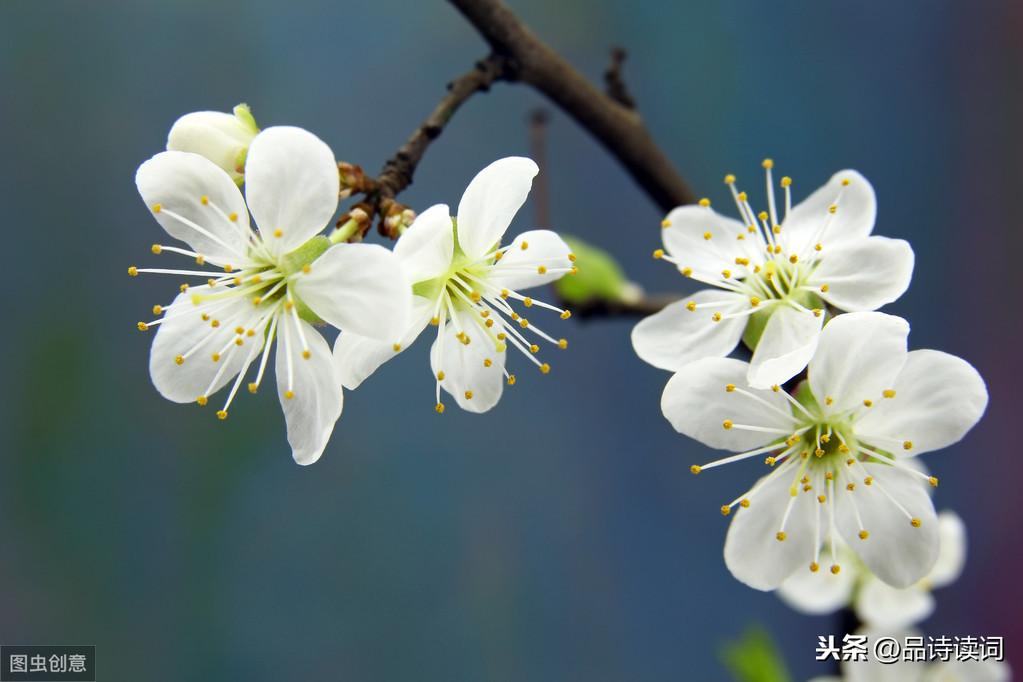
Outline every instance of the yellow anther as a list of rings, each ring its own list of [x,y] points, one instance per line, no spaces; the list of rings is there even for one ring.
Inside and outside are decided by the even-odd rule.
[[[700,473],[702,469],[699,465],[692,465],[690,468],[691,473],[695,475]]]
[[[738,200],[741,202],[746,202],[748,198],[748,196],[746,192],[740,192],[738,195]]]
[[[861,540],[865,540],[869,538],[869,532],[866,530],[860,530],[858,534],[858,536]]]
[[[135,277],[139,274],[136,266],[130,266],[127,271],[129,276],[134,277]]]
[[[479,302],[481,299],[481,294],[477,291],[473,290],[475,291],[470,292],[470,299],[474,302]]]
[[[544,374],[548,374],[550,371],[550,365],[547,363],[543,363],[540,367],[540,371]]]
[[[789,176],[785,176],[781,178],[780,184],[782,188],[788,187],[792,184],[792,180]]]
[[[504,254],[503,252],[496,252],[494,256],[494,263],[495,263],[499,261],[503,258]]]
[[[177,355],[174,360],[177,365],[181,365],[184,363],[185,359],[182,355]]]
[[[740,501],[740,505],[744,508],[749,508],[750,506],[750,500],[746,498],[744,498]]]
[[[730,278],[731,276],[731,271],[727,269],[723,269],[725,270],[722,270],[722,276],[726,279]]]
[[[572,313],[568,310],[564,310],[560,315],[561,319],[566,320],[570,318]]]
[[[531,307],[533,304],[533,300],[529,297],[525,297],[522,302],[525,307]]]
[[[162,251],[162,246],[158,244],[153,244],[151,247],[151,252],[156,255],[159,255]]]
[[[662,249],[657,249],[653,251],[652,255],[654,259],[662,259],[665,254],[664,250]]]
[[[262,298],[258,296],[257,296],[252,299],[252,304],[255,306],[259,306],[262,302]]]
[[[756,232],[756,226],[751,224],[747,226],[747,232],[752,234]]]
[[[218,328],[220,325],[220,321],[216,319],[212,319],[210,324],[212,328]]]
[[[244,331],[244,327],[238,325],[235,329],[235,333],[239,335],[243,334],[245,330]]]
[[[829,290],[829,285],[827,284],[822,284],[819,290],[822,293],[827,293]]]
[[[254,382],[250,382],[247,386],[249,392],[253,394],[257,393],[258,389],[258,384]]]
[[[666,229],[667,228],[671,226],[671,221],[666,218],[661,221],[661,226]]]
[[[701,198],[698,203],[701,207],[709,207],[711,204],[710,200],[707,198]]]
[[[824,456],[825,452],[824,450],[820,448],[816,448],[814,452],[815,456],[819,458]]]
[[[235,345],[240,346],[244,345],[244,340],[240,337],[239,337],[235,339]]]
[[[273,231],[273,235],[275,238],[279,238],[283,236],[283,230],[279,228],[278,228]]]
[[[225,264],[222,269],[227,273],[231,273],[234,269],[232,265],[230,264]]]
[[[444,371],[438,371],[436,377],[438,381],[442,381],[444,380],[446,375]]]
[[[688,311],[693,312],[697,309],[697,305],[695,301],[688,301],[685,306]]]
[[[773,250],[774,255],[775,254],[779,254],[783,251],[781,245],[776,245]]]
[[[216,281],[212,278],[211,278],[207,280],[207,284],[210,288],[214,288],[216,285]]]
[[[750,303],[752,307],[756,307],[761,303],[761,299],[758,297],[754,296],[750,298]]]
[[[568,343],[567,339],[562,338],[558,340],[558,347],[563,350],[568,348]]]
[[[741,257],[737,257],[736,259],[735,257],[735,264],[738,265],[748,266],[750,262],[748,258]]]
[[[500,293],[500,296],[505,299],[508,298],[509,294],[510,293],[508,289],[502,289]]]
[[[137,327],[139,331],[147,331],[149,327],[148,327],[147,323],[140,321],[137,323]]]
[[[439,402],[435,405],[435,411],[440,414],[443,414],[445,407],[443,403]]]
[[[851,482],[847,484],[846,489],[851,492],[855,490],[855,483]]]
[[[811,562],[809,565],[809,569],[810,571],[815,573],[819,571],[819,564],[816,562]]]
[[[200,198],[200,202],[204,205],[208,205],[209,201],[209,199],[207,195],[202,195]]]
[[[152,206],[152,211],[155,213],[160,213],[162,209],[162,205],[163,204],[157,203]]]
[[[903,449],[905,450],[909,450],[913,448],[913,442],[908,440],[903,442]]]
[[[883,397],[887,399],[893,399],[896,395],[896,391],[893,389],[885,389],[882,393]]]
[[[502,341],[506,339],[506,334],[503,332],[496,334],[497,339]]]
[[[236,286],[241,286],[243,282],[241,278],[242,277],[237,277],[237,276],[233,278],[233,284]]]
[[[567,257],[569,261],[574,263],[577,259],[576,255],[573,253],[569,253]]]
[[[814,247],[815,251],[821,252],[820,251],[822,250],[823,246],[821,243],[817,243]]]
[[[724,182],[726,185],[730,185],[736,182],[736,176],[733,174],[726,174],[724,178]]]
[[[309,274],[311,271],[311,266],[310,264],[306,264],[302,266],[302,270],[303,274]]]
[[[725,388],[726,392],[734,392],[736,388],[736,384],[728,383],[730,384],[726,384]]]
[[[722,316],[720,312],[714,312],[712,316],[712,320],[715,322],[719,322],[722,318]]]
[[[830,481],[834,479],[834,475],[832,471],[826,471],[825,476],[826,480]]]
[[[485,325],[487,328],[491,328],[494,324],[494,320],[492,319],[488,319],[485,321]]]
[[[529,245],[528,241],[523,241],[521,242],[520,247],[523,251],[528,249]]]
[[[525,328],[528,327],[528,321],[526,318],[522,318],[519,320],[519,324],[521,328]]]
[[[236,222],[238,218],[238,214],[235,212],[233,212],[228,215],[229,220],[232,222]]]
[[[781,226],[779,225],[773,225],[772,228],[772,233],[777,235],[781,233]]]
[[[531,344],[529,348],[530,352],[536,354],[534,353],[538,353],[540,349],[539,345],[535,344]]]
[[[706,240],[711,240],[713,235],[710,231],[708,231],[703,234],[703,238]]]
[[[490,314],[490,310],[485,309],[480,312],[480,316],[483,318],[487,318]]]
[[[830,406],[834,402],[832,397],[826,395],[825,399],[826,405]]]
[[[767,158],[762,161],[762,167],[766,169],[770,169],[773,168],[774,164],[773,160],[769,158]]]
[[[774,466],[776,462],[776,458],[772,456],[769,456],[765,458],[765,464],[769,466]]]
[[[839,452],[846,454],[850,451],[848,447],[845,443],[841,443],[838,448]]]
[[[507,379],[507,384],[511,386],[515,384],[516,382],[516,378],[514,374],[510,374]]]
[[[290,400],[294,398],[294,392],[290,390],[286,390],[284,393],[284,398]]]
[[[791,254],[789,258],[789,262],[793,264],[797,263],[798,261],[798,255],[796,254]]]
[[[776,384],[775,384],[771,386],[771,390],[776,393],[780,391],[781,389],[780,385]]]
[[[400,351],[402,347],[400,343],[393,343],[392,346],[393,351],[397,353],[398,352]]]
[[[568,274],[571,276],[574,276],[578,274],[579,270],[578,266],[573,266],[570,270]]]
[[[931,475],[928,479],[929,484],[933,487],[937,487],[939,482],[938,478]]]
[[[201,319],[204,321],[208,321],[210,320],[210,316],[206,313],[202,313],[201,315]]]
[[[834,564],[830,567],[830,571],[833,575],[837,575],[840,573],[841,569],[840,565],[836,564]]]
[[[473,392],[470,390],[468,390],[464,392],[464,396],[466,400],[471,400],[473,396]]]
[[[255,275],[250,278],[250,282],[254,284],[258,284],[262,282],[262,278],[258,275]]]
[[[307,349],[306,349],[302,351],[302,358],[307,360],[311,358],[311,351]]]
[[[733,427],[733,423],[732,420],[727,419],[722,422],[722,425],[725,430],[729,430]]]
[[[680,271],[683,276],[687,277],[691,277],[693,273],[692,269],[688,267],[683,267]]]
[[[228,415],[227,411],[225,410],[221,410],[216,413],[217,418],[222,421],[227,419]]]
[[[834,214],[838,211],[837,210],[838,206],[834,204],[828,207],[828,209],[829,213]]]
[[[864,478],[864,484],[869,486],[872,485],[873,481],[873,477],[869,476],[868,476]]]
[[[872,407],[873,403],[874,402],[868,399],[864,399],[862,404],[866,407]]]
[[[855,463],[856,459],[850,458],[846,460],[846,465],[851,466]],[[845,452],[847,452],[849,448],[846,448]],[[841,451],[841,446],[840,449]]]
[[[850,180],[846,178],[841,181],[842,186],[847,186],[850,184]]]
[[[785,540],[787,536],[785,532],[784,531],[780,531],[776,533],[776,539],[779,541],[783,541]]]
[[[819,503],[823,504],[827,501],[827,497],[824,495],[818,495],[817,499]]]
[[[488,368],[492,366],[492,360],[489,358],[485,358],[483,361],[483,365]]]
[[[731,512],[731,508],[727,505],[723,505],[720,509],[722,515],[724,516],[728,516]]]
[[[294,305],[294,301],[290,300],[286,300],[284,303],[285,310],[289,311],[293,309],[295,304]]]
[[[822,434],[820,437],[821,442],[826,444],[830,442],[830,435],[826,434]],[[827,472],[829,473],[827,475],[829,479],[831,476],[831,472]]]
[[[919,518],[913,517],[910,522],[912,527],[917,528],[919,528],[922,524],[921,520]]]
[[[221,359],[221,355],[219,353],[215,352],[211,355],[211,358],[213,362],[217,362]]]
[[[204,406],[207,404],[208,400],[206,396],[200,396],[196,399],[196,403],[200,406]]]
[[[438,317],[436,316],[435,316],[431,318],[430,323],[433,326],[438,326],[440,321]]]
[[[184,293],[188,290],[189,286],[187,283],[184,283],[179,286],[179,292]]]

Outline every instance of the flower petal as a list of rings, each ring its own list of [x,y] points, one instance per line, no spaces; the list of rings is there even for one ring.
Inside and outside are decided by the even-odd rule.
[[[498,262],[491,267],[488,281],[497,286],[515,290],[520,290],[550,283],[561,278],[574,264],[568,259],[572,249],[554,232],[549,230],[532,230],[517,236]]]
[[[153,384],[166,399],[181,403],[195,402],[200,396],[212,395],[238,374],[245,363],[249,349],[235,347],[231,340],[235,337],[234,327],[240,325],[250,329],[257,319],[257,312],[244,296],[217,309],[208,321],[201,318],[207,308],[200,308],[192,303],[192,296],[200,293],[217,294],[229,290],[225,287],[210,288],[203,286],[192,288],[176,297],[156,333],[151,350],[149,368]],[[265,322],[255,330],[262,332]],[[219,356],[217,362],[212,359],[215,353]],[[176,362],[180,355],[182,363]],[[218,326],[211,326],[215,320]]]
[[[895,391],[894,397],[879,402],[857,421],[856,428],[858,436],[869,442],[873,438],[890,441],[911,443],[910,448],[899,453],[910,456],[946,447],[959,441],[979,421],[987,406],[988,396],[984,381],[971,365],[960,358],[935,350],[918,350],[909,353],[904,367],[889,387]]]
[[[853,170],[842,170],[832,176],[829,182],[793,208],[781,225],[785,251],[793,253],[805,253],[811,250],[814,244],[819,243],[829,250],[846,241],[868,236],[872,231],[876,217],[876,198],[872,186],[861,174]],[[838,206],[833,214],[830,210],[832,205]],[[846,180],[850,184],[842,186]]]
[[[230,175],[233,180],[239,181],[244,177],[238,165],[239,158],[258,131],[247,122],[235,115],[223,112],[206,111],[188,113],[180,118],[173,124],[168,136],[166,149],[199,154],[210,160]]]
[[[961,575],[965,562],[967,548],[966,531],[964,523],[958,515],[950,511],[944,511],[938,514],[940,546],[937,560],[930,574],[926,580],[930,587],[938,588],[951,584]]]
[[[821,332],[816,353],[809,363],[808,374],[809,382],[814,394],[823,406],[827,398],[832,398],[830,412],[839,412],[860,404],[865,400],[880,401],[883,391],[891,388],[906,361],[909,324],[902,318],[875,312],[860,312],[840,315],[830,320]]]
[[[474,260],[480,259],[498,244],[513,218],[528,196],[532,180],[539,171],[538,165],[530,159],[522,157],[508,157],[493,162],[474,177],[465,191],[458,206],[457,221],[458,244],[463,252]]]
[[[867,660],[852,660],[842,661],[841,666],[845,682],[922,682],[928,669],[927,664],[921,661],[902,660],[879,662],[875,656],[874,645],[880,638],[887,638],[903,644],[908,636],[920,636],[918,632],[910,630],[899,630],[893,631],[868,628],[861,628],[856,634],[866,637],[867,647]]]
[[[271,127],[258,134],[250,145],[245,167],[246,193],[249,207],[261,233],[263,241],[273,255],[282,255],[296,249],[321,231],[330,221],[337,208],[340,182],[334,154],[326,144],[310,132],[294,127]]]
[[[803,370],[816,350],[824,317],[823,313],[819,316],[781,304],[774,307],[751,359],[749,374],[749,382],[752,386],[764,388],[782,384]]]
[[[864,624],[884,630],[905,628],[920,622],[929,616],[935,608],[935,601],[930,592],[915,585],[902,589],[891,587],[875,577],[869,574],[858,593],[855,606],[856,614]]]
[[[209,160],[196,154],[176,151],[161,152],[141,165],[136,174],[136,186],[145,203],[161,226],[173,237],[190,245],[194,251],[220,263],[241,266],[248,262],[248,214],[242,195],[228,174]],[[237,222],[231,222],[228,217],[234,213],[237,217]]]
[[[893,587],[905,588],[918,581],[930,572],[937,558],[939,543],[937,517],[924,481],[909,472],[884,464],[862,463],[862,467],[872,479],[872,483],[859,485],[851,492],[841,485],[835,496],[835,523],[843,538],[877,577]],[[870,534],[866,540],[859,540],[860,525]],[[919,521],[918,526],[911,523],[909,516]]]
[[[954,661],[938,662],[931,666],[921,682],[1010,682],[1012,678],[1011,668],[1006,662],[994,660],[980,661]]]
[[[279,324],[276,358],[276,372],[279,398],[287,424],[288,440],[292,448],[294,461],[302,465],[308,465],[319,459],[342,412],[343,400],[340,378],[335,370],[329,345],[316,329],[304,321],[299,321],[310,353],[308,359],[303,356],[303,349],[294,319],[282,318]],[[293,395],[289,399],[289,389]]]
[[[727,533],[724,550],[725,563],[735,578],[755,589],[767,591],[777,588],[801,567],[804,571],[812,559],[816,540],[814,499],[811,495],[799,494],[792,503],[792,508],[786,523],[784,541],[776,539],[792,496],[789,489],[792,479],[791,468],[776,470],[761,480],[748,508],[739,507]]]
[[[498,351],[485,334],[477,328],[474,312],[456,311],[458,326],[448,320],[431,349],[431,365],[435,376],[443,375],[444,379],[440,383],[441,387],[455,398],[458,405],[466,411],[478,413],[486,412],[498,403],[503,391],[504,381],[505,350]],[[470,340],[468,344],[462,343],[457,337],[459,327],[463,330]],[[490,366],[485,362],[490,359]]]
[[[792,414],[787,401],[781,394],[772,391],[748,388],[745,379],[748,368],[747,363],[729,358],[709,358],[683,366],[668,382],[662,396],[661,405],[663,414],[677,431],[710,447],[738,451],[753,448],[786,438],[794,427],[794,420],[786,416]],[[740,428],[723,428],[726,419],[735,424],[777,429],[778,433],[745,430]],[[742,390],[727,391],[729,384]]]
[[[449,208],[446,204],[437,204],[423,211],[400,237],[394,247],[394,253],[402,262],[409,282],[414,283],[431,279],[446,273],[452,264],[454,245],[454,227]]]
[[[709,207],[687,205],[676,208],[669,213],[665,220],[669,227],[662,229],[662,238],[665,249],[677,260],[679,271],[689,267],[695,276],[703,278],[721,279],[723,270],[736,270],[735,257],[749,258],[754,262],[762,262],[762,256],[753,249],[756,239],[746,237],[746,226],[738,221],[719,214]]]
[[[746,324],[746,318],[742,317],[723,319],[715,324],[712,316],[717,311],[723,315],[749,308],[749,301],[742,295],[714,290],[703,290],[685,299],[670,304],[658,312],[640,321],[632,330],[631,338],[636,354],[646,362],[661,369],[677,371],[689,363],[706,358],[727,356],[737,346]],[[692,305],[709,307],[697,307],[691,311],[686,307]],[[721,305],[707,306],[716,300]]]
[[[778,594],[781,599],[792,608],[805,614],[818,615],[831,613],[849,604],[857,577],[855,571],[845,570],[835,574],[829,570],[821,569],[812,572],[808,566],[797,569],[779,588]],[[839,557],[850,553],[843,547]]]
[[[298,276],[293,286],[300,299],[320,317],[341,330],[393,343],[407,328],[412,296],[411,289],[400,262],[392,252],[379,245],[359,244],[339,244],[330,248],[312,263],[310,273]]]
[[[808,283],[818,288],[825,285],[828,291],[819,293],[828,303],[844,311],[864,311],[875,310],[898,299],[907,289],[911,280],[914,264],[914,252],[907,241],[873,236],[865,239],[851,240],[828,249],[823,254],[820,262]]]
[[[358,335],[352,332],[344,332],[339,335],[334,346],[334,358],[343,386],[350,390],[355,389],[379,367],[398,353],[411,346],[432,318],[434,310],[434,301],[414,295],[410,318],[411,322],[402,337],[396,342],[389,342]],[[394,350],[397,342],[398,349]]]

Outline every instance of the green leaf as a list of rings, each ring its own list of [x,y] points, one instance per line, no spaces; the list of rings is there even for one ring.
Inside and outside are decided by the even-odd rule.
[[[721,651],[721,660],[736,682],[791,682],[791,678],[785,666],[781,654],[765,629],[759,626],[752,626],[737,640],[726,644]]]
[[[562,235],[576,257],[577,274],[564,276],[554,284],[560,298],[570,304],[575,305],[595,300],[617,302],[623,302],[636,287],[626,277],[624,271],[611,254],[576,237]]]

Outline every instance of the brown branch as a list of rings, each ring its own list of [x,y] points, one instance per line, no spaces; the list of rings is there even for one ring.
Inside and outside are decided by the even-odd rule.
[[[582,319],[597,317],[603,318],[614,317],[639,318],[648,316],[661,311],[664,307],[679,300],[679,296],[665,295],[650,295],[645,294],[637,301],[620,301],[594,300],[575,304],[571,306],[573,317],[578,317]]]
[[[612,99],[632,111],[636,108],[636,102],[629,92],[622,74],[622,67],[627,55],[626,51],[620,47],[614,47],[611,52],[611,62],[604,74],[607,95]]]
[[[597,89],[565,60],[533,34],[501,0],[450,0],[489,43],[494,53],[507,59],[507,78],[519,80],[537,89],[585,128],[620,161],[641,188],[645,190],[661,209],[667,211],[679,205],[694,202],[694,195],[667,157],[654,142],[638,114]]]

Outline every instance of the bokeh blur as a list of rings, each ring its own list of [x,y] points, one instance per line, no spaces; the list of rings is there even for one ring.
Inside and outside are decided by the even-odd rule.
[[[730,578],[720,554],[727,523],[717,510],[759,475],[756,462],[691,477],[688,467],[711,454],[674,432],[658,411],[665,374],[638,361],[628,340],[632,321],[544,321],[572,345],[549,354],[554,370],[546,377],[519,368],[519,384],[487,415],[435,414],[425,342],[403,354],[346,398],[345,412],[322,461],[306,469],[292,462],[274,392],[240,398],[223,424],[208,410],[161,400],[147,377],[150,336],[134,329],[153,304],[169,301],[176,279],[126,276],[127,265],[153,263],[148,247],[163,236],[133,187],[136,166],[162,149],[171,123],[182,113],[249,102],[260,125],[293,124],[313,130],[342,158],[375,172],[436,103],[447,81],[487,52],[474,30],[446,2],[4,0],[0,5],[0,228],[5,236],[0,485],[0,643],[96,644],[103,680],[726,680],[718,651],[753,622],[769,628],[798,680],[827,670],[812,660],[818,634],[841,632],[838,618],[797,616],[772,595],[754,592]],[[935,505],[957,510],[969,526],[969,560],[962,580],[937,594],[938,611],[923,627],[928,634],[1003,635],[1019,668],[1021,527],[1016,399],[1020,380],[1020,160],[1023,155],[1023,5],[1007,0],[831,3],[730,1],[512,0],[521,17],[587,75],[599,80],[611,45],[627,47],[626,78],[654,135],[698,192],[724,203],[723,173],[734,172],[759,197],[761,158],[771,155],[801,197],[842,167],[858,168],[874,183],[879,199],[878,233],[911,240],[918,258],[912,287],[889,311],[912,320],[911,347],[936,347],[971,360],[986,378],[992,397],[987,417],[961,444],[925,458],[942,483]],[[613,251],[633,278],[652,291],[684,293],[687,283],[648,254],[658,245],[660,213],[611,157],[561,112],[552,109],[546,169],[553,226]],[[474,172],[499,156],[528,153],[527,116],[543,100],[524,86],[501,84],[469,102],[428,153],[403,201],[417,208],[456,200]],[[533,206],[526,205],[511,233],[534,227]]]

